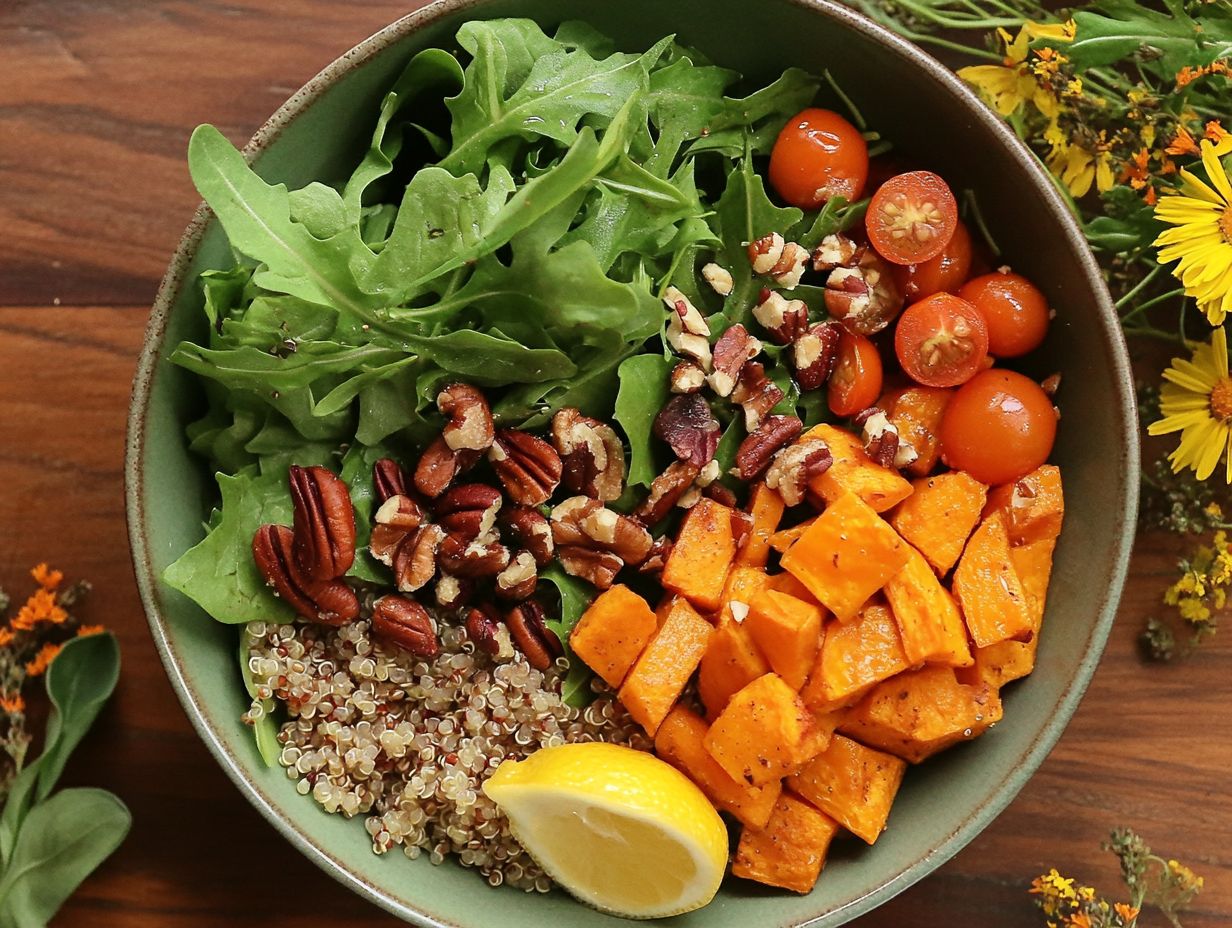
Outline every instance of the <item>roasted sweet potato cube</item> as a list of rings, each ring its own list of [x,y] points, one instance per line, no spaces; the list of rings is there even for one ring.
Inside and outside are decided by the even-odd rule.
[[[632,665],[656,631],[657,623],[655,614],[644,599],[623,585],[616,585],[599,595],[586,610],[571,633],[570,643],[573,653],[612,687],[619,687]]]
[[[910,444],[917,454],[917,459],[906,468],[907,472],[916,476],[927,476],[937,464],[940,452],[939,427],[946,408],[953,393],[953,389],[919,386],[914,386],[896,390],[884,397],[878,403],[898,430],[901,440]]]
[[[749,612],[743,624],[775,672],[792,688],[798,690],[802,687],[814,663],[821,644],[822,612],[818,605],[769,589],[757,593],[749,605]]]
[[[771,535],[769,543],[770,547],[781,555],[817,520],[813,518],[788,528],[778,530]]]
[[[652,736],[677,699],[699,663],[714,632],[713,626],[685,600],[678,597],[667,611],[660,626],[627,675],[619,691],[619,698],[634,719]]]
[[[753,488],[747,508],[752,518],[752,525],[739,550],[736,558],[737,564],[764,568],[768,560],[771,536],[776,532],[785,509],[783,501],[776,491],[766,486],[764,482],[760,482]]]
[[[1030,608],[1033,626],[1038,633],[1042,623],[1053,559],[1055,541],[1050,539],[1027,543],[1010,549],[1010,558],[1027,597]]]
[[[810,482],[810,489],[832,504],[846,493],[855,494],[876,512],[883,512],[892,508],[912,493],[911,484],[896,471],[877,464],[868,456],[859,437],[835,426],[822,424],[806,433],[806,437],[819,437],[825,441],[833,458],[833,464]]]
[[[735,544],[732,526],[732,509],[708,499],[702,499],[688,511],[661,576],[663,586],[686,597],[698,608],[705,612],[718,610],[727,575],[735,555]]]
[[[906,762],[895,756],[867,747],[841,735],[835,735],[826,750],[787,780],[787,787],[838,822],[870,845],[875,842],[883,830],[907,766]]]
[[[785,571],[770,576],[770,581],[766,588],[778,591],[812,604],[820,606],[813,594],[791,573]]]
[[[769,586],[771,578],[763,569],[737,564],[729,571],[722,595],[717,624],[721,624],[724,620],[733,616],[732,603],[740,604],[736,607],[742,619],[747,610],[742,607],[747,607],[759,592]]]
[[[762,787],[793,772],[826,747],[829,738],[820,737],[814,718],[801,701],[797,693],[776,674],[770,673],[757,679],[732,696],[727,705],[713,723],[705,738],[706,750],[733,778],[753,786]]]
[[[953,744],[976,737],[1002,718],[1002,706],[996,691],[986,684],[966,685],[959,682],[953,668],[928,665],[921,669],[901,674],[878,685],[846,716],[839,728],[841,732],[862,743],[886,751],[913,763],[918,763]]]
[[[988,487],[963,472],[949,472],[913,482],[914,493],[900,504],[890,518],[890,523],[902,537],[919,551],[939,574],[946,574],[958,560],[969,537],[980,520]]]
[[[967,638],[967,629],[950,593],[944,588],[922,555],[912,548],[907,565],[888,581],[884,591],[898,626],[908,663],[912,665],[930,661],[958,667],[971,665],[972,659]]]
[[[1009,543],[1003,516],[998,511],[982,522],[970,539],[955,571],[953,582],[953,590],[973,640],[981,648],[1006,640],[1028,641],[1035,632],[1030,605],[1009,555]]]
[[[819,516],[782,557],[782,566],[804,584],[818,601],[833,613],[841,623],[853,619],[865,602],[905,565],[910,549],[892,528],[856,495],[848,493],[838,498]]]
[[[730,616],[719,623],[701,660],[698,677],[698,692],[709,718],[713,720],[722,712],[732,695],[753,681],[769,672],[771,668],[747,629]]]
[[[802,893],[810,892],[823,868],[830,843],[839,828],[838,823],[822,812],[787,793],[783,793],[776,804],[772,815],[764,829],[745,828],[739,841],[731,872],[735,876]]]
[[[871,602],[861,611],[855,621],[847,624],[830,623],[825,630],[818,664],[806,683],[802,696],[807,706],[814,711],[828,711],[849,702],[869,687],[905,670],[911,665],[904,651],[896,622],[889,608],[880,602]]]
[[[768,821],[782,788],[780,781],[774,781],[759,789],[736,781],[709,755],[703,744],[708,728],[705,721],[684,706],[677,704],[666,717],[655,735],[655,748],[658,755],[676,767],[693,781],[719,810],[727,812],[748,827],[762,829]]]
[[[1055,540],[1060,533],[1064,511],[1064,503],[1060,471],[1055,465],[1044,465],[1014,483],[996,487],[989,494],[984,513],[985,518],[998,511],[1004,515],[1011,543],[1016,546],[1036,541]]]

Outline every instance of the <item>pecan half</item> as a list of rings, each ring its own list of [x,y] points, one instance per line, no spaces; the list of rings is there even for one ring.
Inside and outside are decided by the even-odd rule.
[[[479,451],[465,449],[456,451],[449,448],[443,436],[438,436],[426,449],[417,464],[413,479],[416,489],[424,495],[433,498],[440,496],[449,486],[457,476],[473,467],[483,455]]]
[[[674,366],[670,374],[670,389],[672,393],[681,394],[690,394],[699,392],[706,385],[706,375],[702,368],[693,361],[686,360],[680,362]]]
[[[790,344],[807,329],[809,318],[807,305],[802,300],[787,300],[779,292],[763,289],[760,294],[758,303],[752,308],[753,317],[775,343],[782,345]]]
[[[506,623],[514,643],[522,652],[533,667],[542,671],[550,668],[557,657],[563,655],[563,647],[559,639],[546,627],[542,606],[532,601],[518,604],[506,615]]]
[[[623,443],[612,427],[595,419],[583,415],[574,407],[561,408],[554,416],[550,427],[553,443],[561,458],[563,467],[562,480],[568,490],[606,501],[617,499],[623,491],[625,464]]]
[[[856,267],[838,267],[832,271],[826,281],[824,299],[827,311],[847,329],[856,334],[871,335],[884,329],[900,314],[904,304],[904,296],[896,281],[890,264],[869,249],[861,256]]]
[[[374,512],[373,521],[378,525],[390,526],[408,531],[418,528],[426,519],[426,514],[422,506],[411,497],[399,493],[388,497]]]
[[[394,594],[390,594],[375,600],[372,609],[372,630],[377,637],[404,649],[417,656],[430,659],[436,657],[440,651],[440,645],[433,619],[423,606],[411,599]]]
[[[348,489],[341,479],[324,467],[314,466],[306,468],[292,465],[288,472],[294,515],[294,537],[293,552],[297,565],[306,578],[317,580],[330,580],[344,575],[354,562],[356,534],[353,508]]]
[[[494,586],[497,597],[511,601],[521,601],[530,597],[536,589],[538,578],[535,559],[531,553],[524,550],[517,553],[505,568],[496,575]]]
[[[399,546],[394,556],[393,565],[396,587],[401,592],[414,592],[426,586],[436,574],[438,550],[445,536],[444,530],[436,523],[429,523],[419,529]]]
[[[700,468],[713,458],[720,438],[720,425],[713,415],[707,401],[701,395],[675,395],[656,416],[653,425],[653,433],[668,444],[678,459],[691,462]]]
[[[494,438],[494,426],[492,414],[487,400],[477,388],[463,383],[454,383],[444,388],[437,396],[437,406],[440,412],[449,419],[441,434],[447,447],[454,451],[464,450],[483,451],[490,447]]]
[[[676,353],[696,361],[704,370],[708,370],[711,364],[710,329],[701,313],[681,291],[674,287],[668,287],[663,297],[664,301],[673,312],[667,327],[666,336],[668,343]]]
[[[373,465],[373,473],[374,500],[378,507],[392,496],[399,495],[408,495],[408,482],[405,472],[399,463],[391,458],[382,458]]]
[[[549,499],[561,480],[563,469],[561,457],[549,442],[523,431],[510,429],[501,429],[497,433],[488,457],[506,492],[516,504],[528,506],[542,505]]]
[[[538,568],[546,567],[552,560],[555,547],[550,521],[536,509],[529,507],[512,507],[503,511],[501,518],[502,524],[516,543],[531,554]]]
[[[825,442],[817,438],[809,438],[787,448],[778,455],[767,472],[765,480],[767,486],[778,491],[784,502],[789,507],[798,505],[805,497],[809,481],[827,470],[834,461]]]
[[[372,529],[369,541],[369,552],[374,558],[388,567],[392,567],[397,550],[405,540],[413,534],[413,530],[408,530],[389,525],[375,524]]]
[[[472,483],[455,486],[442,495],[435,508],[438,521],[448,534],[461,536],[468,541],[491,532],[503,501],[499,490],[485,484]]]
[[[647,497],[640,503],[632,513],[632,517],[645,526],[654,526],[667,516],[693,484],[700,473],[700,467],[687,461],[676,461],[652,481]]]
[[[742,407],[745,418],[746,430],[751,433],[757,429],[763,419],[784,397],[784,391],[765,375],[764,365],[756,361],[749,361],[741,370],[739,380],[731,396],[732,400]]]
[[[609,589],[617,575],[624,565],[620,558],[612,552],[596,550],[580,546],[564,546],[557,549],[557,557],[563,569],[569,574],[584,580],[601,590]]]
[[[713,350],[713,370],[706,379],[713,391],[721,397],[728,397],[735,387],[742,368],[762,350],[761,342],[751,336],[742,324],[736,323],[724,331],[715,344]]]
[[[776,454],[796,440],[804,429],[800,419],[794,416],[775,415],[766,417],[755,431],[746,436],[739,447],[736,456],[736,469],[738,478],[747,482],[757,479],[770,465]]]
[[[438,579],[434,587],[434,593],[437,604],[441,607],[447,609],[457,609],[469,602],[475,592],[473,583],[470,579],[457,577],[450,574],[443,574]]]
[[[815,323],[795,341],[791,348],[790,359],[795,371],[797,383],[802,391],[809,391],[819,389],[829,377],[835,364],[840,333],[839,327],[833,323]]]
[[[654,540],[646,558],[638,568],[638,573],[651,574],[661,573],[674,546],[673,540],[665,535]]]
[[[833,233],[824,237],[812,255],[812,264],[814,271],[827,272],[839,267],[855,267],[866,250],[865,246],[857,244],[853,239],[841,233]]]
[[[511,555],[507,547],[490,535],[469,540],[462,535],[450,534],[445,537],[439,547],[438,558],[441,568],[449,573],[465,578],[491,577],[499,573],[509,564]]]
[[[258,570],[275,593],[303,617],[329,625],[341,625],[356,618],[359,613],[359,600],[349,586],[343,580],[313,581],[305,577],[296,564],[293,553],[294,533],[288,526],[270,524],[261,526],[254,535],[252,543],[253,558]]]
[[[652,542],[650,534],[638,521],[606,508],[600,502],[581,496],[566,499],[552,510],[551,519],[554,540],[558,548],[565,546],[585,546],[613,552],[626,563],[636,565],[646,557]]]
[[[499,655],[501,649],[500,632],[502,621],[494,607],[486,604],[470,608],[463,624],[467,635],[477,648],[494,657]]]

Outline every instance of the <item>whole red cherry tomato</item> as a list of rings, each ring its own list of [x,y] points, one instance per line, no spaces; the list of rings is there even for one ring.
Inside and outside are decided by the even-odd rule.
[[[957,203],[949,187],[941,177],[929,171],[916,171],[895,176],[886,181],[871,198],[865,220],[870,242],[876,251],[890,262],[904,265],[922,263],[940,255],[954,234],[958,221]]]
[[[945,410],[940,427],[942,458],[949,467],[967,472],[977,480],[990,485],[1006,484],[1017,480],[1046,462],[1053,448],[1057,425],[1057,416],[1051,400],[1035,382],[1016,372],[994,368],[978,374],[956,392]]]
[[[841,335],[837,347],[835,365],[830,377],[828,388],[828,403],[831,411],[838,416],[851,416],[873,405],[881,394],[883,379],[883,369],[880,356],[874,343],[867,337],[844,331]]]
[[[859,199],[865,186],[869,163],[867,145],[861,133],[843,117],[829,110],[809,107],[792,118],[781,131],[772,150],[769,166],[770,182],[781,198],[789,204],[804,209],[816,208],[835,196],[843,196],[849,203]]]
[[[1045,298],[1041,291],[1025,277],[1014,273],[995,272],[974,278],[962,286],[957,294],[975,306],[985,319],[989,336],[989,352],[996,357],[1017,357],[1032,351],[1044,341],[1050,320],[1050,311]]]
[[[895,352],[905,373],[920,384],[936,387],[956,386],[969,380],[983,367],[988,351],[988,332],[982,316],[971,304],[953,294],[937,293],[911,305],[900,315],[895,334]]]
[[[960,220],[957,224],[952,238],[939,255],[925,262],[908,265],[895,265],[896,279],[907,300],[912,302],[939,292],[957,293],[969,276],[973,254],[972,241],[967,227]]]

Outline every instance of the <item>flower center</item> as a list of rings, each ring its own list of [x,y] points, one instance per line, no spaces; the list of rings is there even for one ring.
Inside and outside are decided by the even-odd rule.
[[[1222,212],[1218,221],[1218,225],[1222,235],[1226,243],[1232,244],[1232,206],[1228,206]]]
[[[1210,394],[1209,405],[1210,411],[1213,417],[1224,422],[1232,420],[1232,377],[1226,376],[1216,382]]]

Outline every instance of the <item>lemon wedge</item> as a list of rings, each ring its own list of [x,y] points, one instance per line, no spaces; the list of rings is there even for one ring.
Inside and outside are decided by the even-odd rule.
[[[484,792],[506,813],[515,837],[549,875],[580,900],[599,909],[629,918],[655,918],[688,912],[706,905],[718,890],[727,862],[728,843],[726,828],[711,804],[695,785],[674,768],[650,754],[626,747],[602,743],[577,743],[542,749],[523,761],[505,761],[485,783]]]

